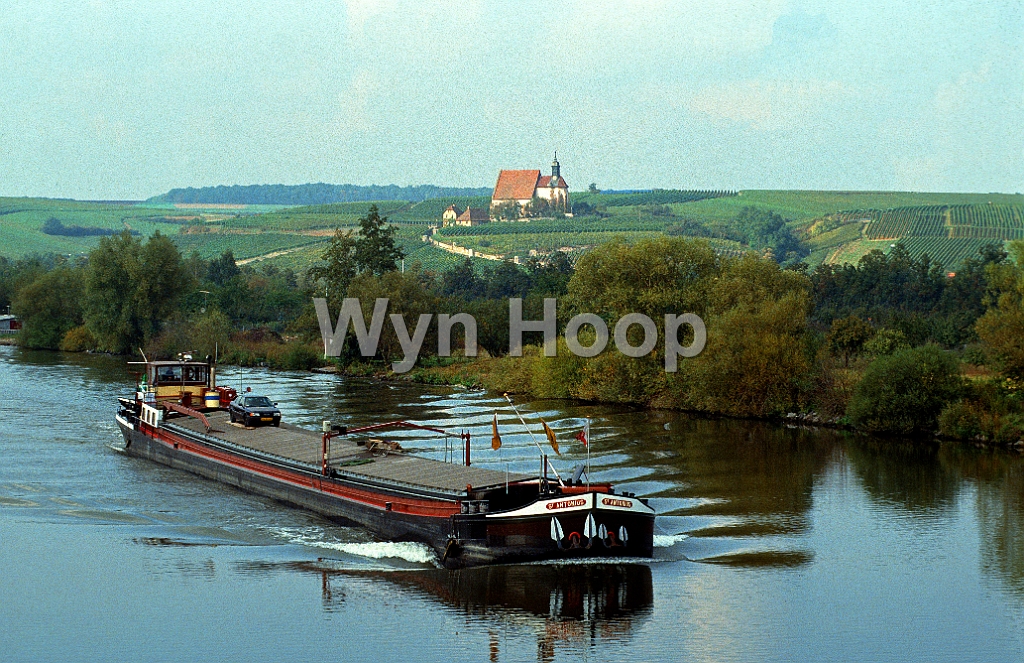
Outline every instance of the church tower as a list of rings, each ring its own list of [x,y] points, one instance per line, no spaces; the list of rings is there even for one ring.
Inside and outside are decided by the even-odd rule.
[[[551,181],[553,186],[557,182],[560,177],[560,165],[557,159],[557,150],[554,154],[554,159],[551,166],[552,170]]]

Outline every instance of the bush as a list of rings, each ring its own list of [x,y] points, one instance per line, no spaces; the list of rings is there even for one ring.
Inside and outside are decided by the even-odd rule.
[[[269,367],[273,369],[286,370],[310,370],[323,364],[323,356],[309,345],[296,342],[273,348],[277,351],[268,352],[267,361]]]
[[[97,345],[95,339],[84,325],[69,330],[64,336],[59,345],[59,349],[66,352],[82,352],[94,349]]]
[[[884,356],[891,355],[899,351],[908,349],[911,347],[903,332],[896,329],[884,328],[877,331],[872,338],[869,339],[864,343],[863,348],[866,353],[873,356]]]
[[[945,436],[961,439],[972,439],[982,433],[982,421],[976,405],[963,400],[959,400],[946,406],[941,412],[938,420],[940,433]]]
[[[861,381],[856,387],[846,413],[856,426],[872,431],[900,433],[927,432],[935,429],[938,416],[946,404],[962,395],[964,386],[956,359],[936,346],[930,345],[898,352],[890,356],[880,357],[870,364]]]
[[[966,440],[979,439],[998,444],[1012,444],[1024,438],[1024,420],[1016,390],[1007,384],[1008,380],[1001,381],[984,381],[972,383],[965,398],[949,405],[942,412],[939,419],[941,435]]]

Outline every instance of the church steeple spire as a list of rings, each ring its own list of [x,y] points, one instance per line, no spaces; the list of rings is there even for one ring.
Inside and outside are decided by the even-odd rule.
[[[557,159],[557,149],[554,154],[554,159],[552,163],[552,184],[554,185],[560,177],[560,165]]]

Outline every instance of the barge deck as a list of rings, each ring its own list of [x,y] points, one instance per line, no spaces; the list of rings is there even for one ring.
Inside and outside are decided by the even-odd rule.
[[[364,444],[352,440],[335,438],[330,445],[327,460],[333,476],[357,479],[372,483],[388,484],[396,488],[409,488],[455,499],[468,499],[472,492],[537,478],[526,475],[438,461],[398,451],[375,454]],[[164,427],[192,436],[213,438],[271,459],[280,459],[292,464],[305,466],[311,472],[320,473],[322,463],[322,436],[316,432],[282,422],[280,427],[247,428],[229,421],[227,412],[219,411],[206,414],[210,431],[200,419],[183,417],[165,420]]]

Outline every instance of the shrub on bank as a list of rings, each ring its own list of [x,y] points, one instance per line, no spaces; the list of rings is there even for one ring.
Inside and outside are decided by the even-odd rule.
[[[68,331],[60,341],[59,349],[66,352],[84,352],[96,348],[96,340],[83,324]]]
[[[870,364],[855,389],[846,413],[854,425],[870,431],[900,433],[926,432],[935,430],[938,416],[946,405],[964,394],[964,385],[956,358],[934,345],[927,345],[880,357]]]
[[[951,403],[944,408],[939,417],[939,431],[943,436],[965,440],[979,439],[997,444],[1012,444],[1024,438],[1024,414],[1021,410],[1019,397],[1012,382],[985,381],[970,385],[964,398]]]

